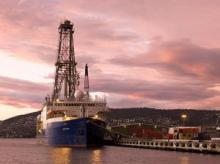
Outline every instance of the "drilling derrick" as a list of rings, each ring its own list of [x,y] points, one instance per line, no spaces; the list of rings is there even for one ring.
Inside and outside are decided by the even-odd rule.
[[[53,100],[62,99],[61,96],[63,92],[63,98],[66,99],[74,99],[75,90],[76,88],[79,84],[79,75],[77,71],[76,70],[76,65],[74,52],[73,35],[74,31],[73,28],[73,24],[69,21],[67,20],[63,22],[65,23],[61,23],[58,29],[59,31],[59,39],[58,52],[56,64],[55,63],[56,69],[55,80],[53,93],[52,98]]]

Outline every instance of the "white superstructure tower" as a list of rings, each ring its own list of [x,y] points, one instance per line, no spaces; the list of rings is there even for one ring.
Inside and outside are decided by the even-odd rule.
[[[88,70],[88,66],[86,63],[85,68],[85,72],[84,85],[84,90],[86,94],[87,98],[89,98],[89,81]]]

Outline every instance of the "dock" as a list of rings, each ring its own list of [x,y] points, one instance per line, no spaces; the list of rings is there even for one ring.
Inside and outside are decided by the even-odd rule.
[[[134,147],[140,148],[155,149],[163,150],[180,151],[192,152],[205,153],[220,154],[220,142],[216,141],[212,141],[208,140],[204,141],[194,140],[169,140],[165,139],[157,140],[159,139],[152,140],[133,138],[122,138],[115,143],[115,145],[119,146]]]

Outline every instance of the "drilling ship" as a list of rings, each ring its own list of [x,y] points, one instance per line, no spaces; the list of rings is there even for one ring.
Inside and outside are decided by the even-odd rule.
[[[101,146],[103,145],[105,129],[106,125],[104,114],[107,109],[105,97],[99,94],[95,95],[89,92],[89,85],[88,64],[85,65],[84,91],[79,90],[79,74],[76,68],[77,62],[76,64],[75,58],[73,36],[74,31],[73,25],[69,20],[65,20],[58,28],[59,32],[59,40],[57,60],[55,64],[56,68],[55,79],[53,91],[52,96],[47,96],[41,113],[38,118],[37,129],[38,137],[44,138],[49,145],[56,146],[80,147]]]

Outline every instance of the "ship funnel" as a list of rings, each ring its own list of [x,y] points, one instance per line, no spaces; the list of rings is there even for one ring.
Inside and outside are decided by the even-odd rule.
[[[85,68],[85,72],[84,85],[84,90],[88,96],[89,94],[89,81],[88,70],[88,66],[86,63]]]

